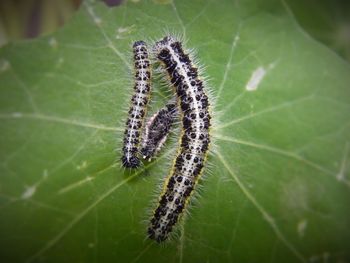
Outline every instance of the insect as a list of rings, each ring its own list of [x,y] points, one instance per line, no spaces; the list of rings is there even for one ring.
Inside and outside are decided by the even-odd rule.
[[[142,129],[144,122],[144,117],[146,113],[151,91],[151,85],[150,81],[151,77],[151,68],[146,43],[142,41],[136,41],[133,45],[134,62],[135,72],[135,77],[134,94],[131,99],[131,104],[128,112],[128,116],[126,122],[126,128],[124,134],[121,163],[126,168],[136,168],[140,166],[140,160],[138,157],[138,151],[141,138]]]
[[[148,229],[148,237],[159,242],[165,241],[178,221],[185,208],[202,173],[203,167],[205,163],[210,143],[210,136],[209,132],[210,126],[209,100],[204,90],[204,82],[198,77],[198,70],[194,65],[189,55],[184,50],[180,41],[171,36],[167,36],[155,44],[154,50],[158,59],[162,64],[166,71],[179,101],[179,106],[181,111],[182,133],[179,148],[169,175],[164,185],[162,194],[159,199],[158,205],[155,210]]]
[[[168,103],[165,107],[156,112],[147,122],[145,126],[141,147],[140,153],[144,159],[149,161],[159,152],[166,140],[176,118],[178,112],[176,103],[177,102],[173,101]]]

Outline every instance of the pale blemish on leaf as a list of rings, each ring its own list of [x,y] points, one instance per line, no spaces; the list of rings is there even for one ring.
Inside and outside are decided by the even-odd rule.
[[[306,228],[307,228],[308,223],[307,219],[303,219],[299,221],[297,225],[297,231],[299,235],[301,238],[304,237]]]
[[[268,72],[269,71],[275,66],[275,63],[271,63],[267,68],[265,68],[261,66],[256,69],[253,71],[249,80],[245,87],[247,91],[255,91],[258,87],[260,83]]]
[[[21,198],[22,199],[28,199],[30,198],[36,193],[37,189],[42,182],[47,179],[48,175],[48,173],[47,169],[44,169],[42,176],[36,183],[31,186],[26,187],[25,191],[22,193]]]
[[[304,184],[302,180],[298,179],[295,179],[285,184],[282,188],[281,204],[284,209],[285,213],[288,214],[291,212],[302,215],[306,209],[307,211],[308,205],[308,192],[307,185]]]
[[[37,186],[36,185],[32,185],[34,186],[27,187],[21,196],[21,199],[28,199],[32,197],[35,193],[37,189]]]
[[[101,26],[102,21],[100,17],[97,15],[96,14],[92,6],[88,5],[86,5],[87,10],[91,16],[94,22],[97,26]]]
[[[48,41],[49,45],[53,48],[57,48],[58,44],[57,40],[55,39],[57,38],[51,37],[50,37]]]
[[[82,170],[86,168],[87,166],[87,161],[84,160],[81,164],[76,166],[77,171],[78,170]]]
[[[343,157],[341,162],[340,169],[336,177],[340,181],[347,181],[345,176],[347,164],[347,160],[349,152],[349,148],[350,144],[348,141],[345,146]]]
[[[10,63],[5,59],[0,59],[0,72],[3,72],[8,70],[9,68],[10,70]]]
[[[251,77],[248,82],[246,86],[246,90],[251,91],[253,91],[257,89],[259,84],[265,75],[266,74],[266,70],[262,67],[259,67],[252,73]]]
[[[128,27],[120,27],[116,30],[117,32],[116,37],[114,38],[119,39],[124,39],[126,38],[134,31],[135,25],[132,25]]]
[[[63,57],[59,57],[56,63],[56,67],[59,68],[61,67],[64,62],[64,58]]]
[[[20,112],[14,112],[10,115],[14,118],[19,118],[23,117],[23,114]]]
[[[48,172],[46,168],[43,172],[42,180],[47,178],[48,176]]]

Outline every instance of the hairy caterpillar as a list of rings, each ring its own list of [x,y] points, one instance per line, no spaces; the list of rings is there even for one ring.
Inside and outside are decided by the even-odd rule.
[[[145,160],[151,160],[159,151],[165,142],[175,120],[178,111],[177,106],[175,102],[169,102],[165,107],[161,109],[152,116],[147,122],[145,126],[140,152],[142,156]]]
[[[155,210],[148,229],[148,237],[159,242],[166,240],[187,204],[192,193],[201,175],[208,151],[210,140],[209,130],[210,126],[209,102],[208,97],[204,91],[203,82],[199,79],[197,69],[193,64],[188,54],[184,53],[181,42],[170,36],[169,35],[155,44],[154,50],[158,59],[164,66],[175,89],[181,111],[182,131],[182,135],[180,141],[180,146],[171,171],[164,185],[164,190],[159,200],[158,206]]]
[[[121,163],[126,168],[137,168],[140,164],[140,160],[138,157],[138,149],[140,142],[140,138],[149,99],[151,90],[150,80],[151,76],[150,62],[148,54],[146,43],[142,41],[136,41],[133,45],[133,50],[135,66],[135,80],[134,91],[136,93],[132,96],[131,103],[128,113],[129,114],[126,123],[126,128],[124,134]]]

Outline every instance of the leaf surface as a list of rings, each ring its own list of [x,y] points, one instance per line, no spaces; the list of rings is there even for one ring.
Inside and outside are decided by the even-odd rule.
[[[278,1],[226,1],[180,0],[174,1],[130,1],[114,8],[107,8],[103,3],[86,1],[72,20],[56,33],[38,39],[10,44],[0,49],[0,161],[0,256],[3,262],[280,262],[350,262],[350,220],[350,138],[349,115],[350,109],[349,64],[329,49],[311,38],[300,28],[286,4]],[[164,36],[164,31],[184,35],[187,48],[195,48],[198,59],[205,69],[201,76],[209,78],[213,109],[212,151],[195,199],[171,241],[162,246],[146,239],[147,223],[171,164],[179,133],[174,133],[173,140],[166,145],[159,158],[136,172],[125,171],[119,166],[120,148],[128,104],[133,85],[131,42],[143,38],[150,43]],[[171,91],[155,82],[153,105],[163,105]]]

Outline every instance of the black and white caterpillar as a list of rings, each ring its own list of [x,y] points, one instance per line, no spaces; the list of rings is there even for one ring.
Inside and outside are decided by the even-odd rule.
[[[126,123],[126,128],[124,134],[121,163],[126,168],[136,168],[140,166],[140,160],[138,156],[139,146],[141,139],[142,130],[144,123],[144,118],[146,114],[151,91],[151,66],[147,49],[146,43],[142,41],[138,41],[133,44],[133,48],[135,71],[135,77],[134,94],[131,99],[131,104],[128,113],[128,117]]]
[[[200,177],[206,160],[210,142],[210,137],[209,130],[211,125],[210,121],[211,117],[209,111],[209,101],[204,89],[205,89],[203,81],[199,78],[197,69],[194,65],[188,54],[184,52],[181,42],[170,36],[168,36],[155,44],[154,50],[158,60],[162,63],[175,90],[181,112],[182,132],[179,149],[171,171],[164,185],[164,189],[159,199],[158,205],[155,210],[148,229],[148,237],[159,242],[166,240],[183,212]]]
[[[150,161],[160,150],[164,144],[173,125],[176,118],[178,112],[176,103],[175,101],[169,103],[163,108],[156,112],[146,123],[143,135],[140,153],[143,159]]]

